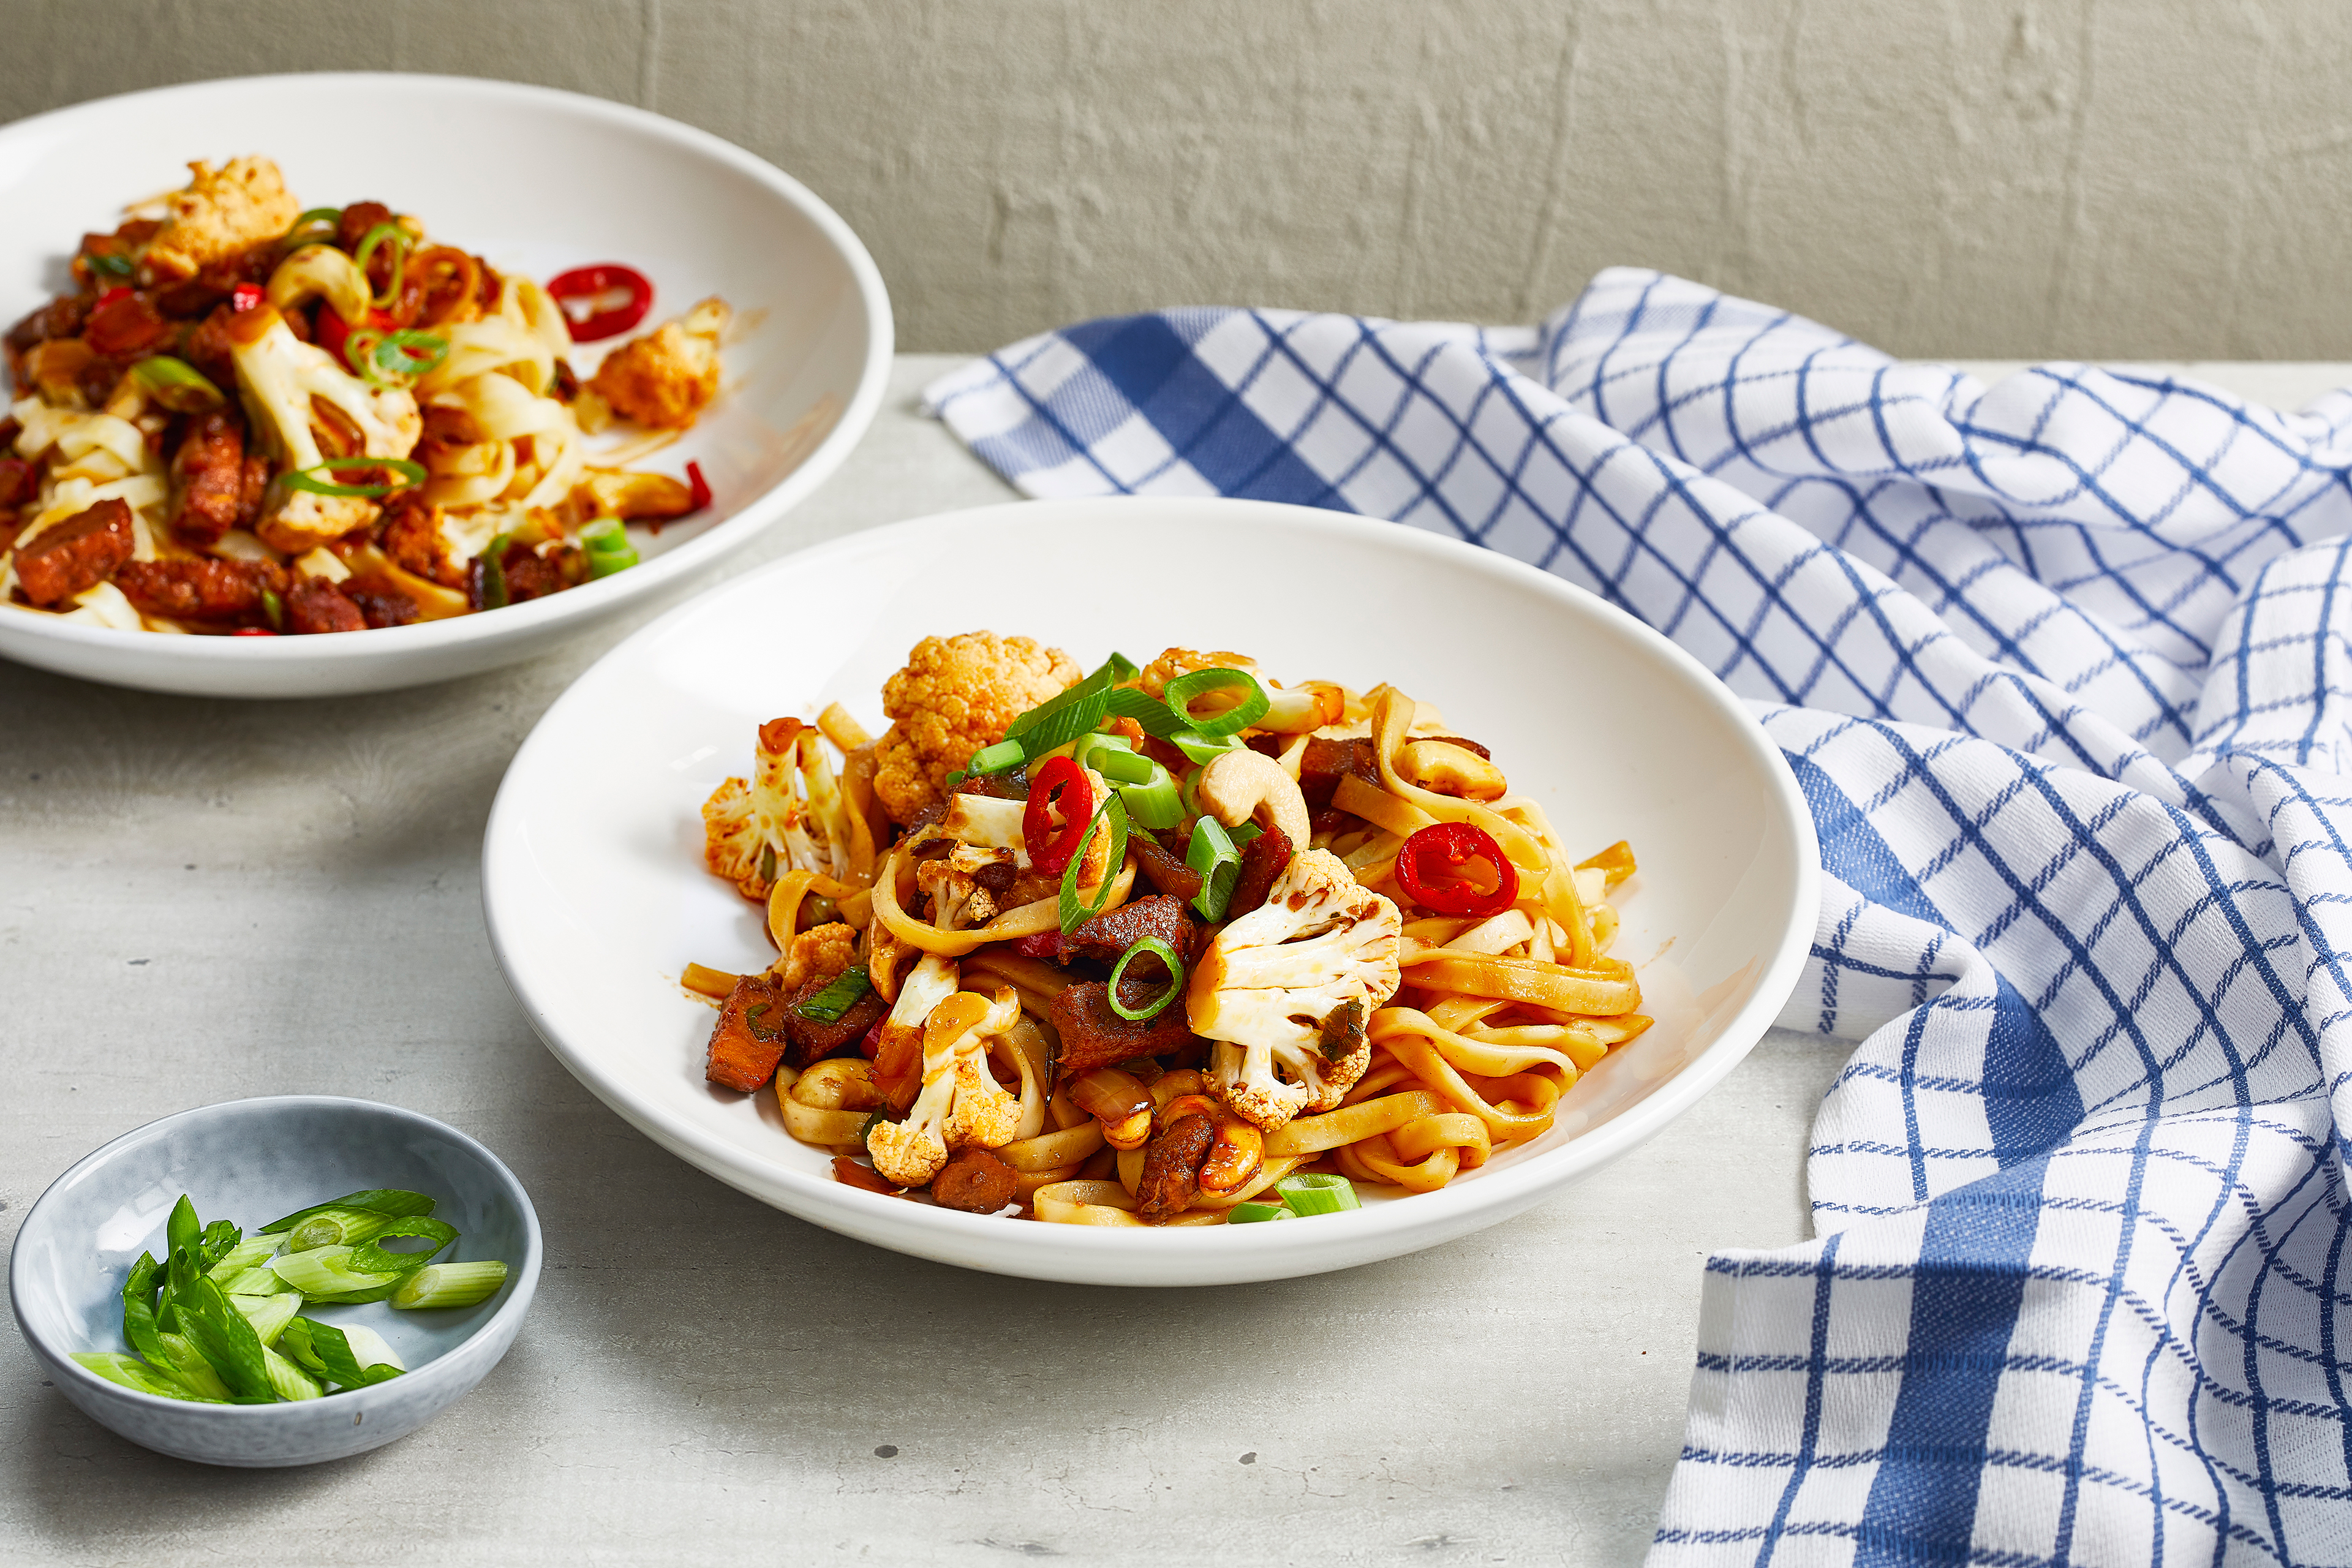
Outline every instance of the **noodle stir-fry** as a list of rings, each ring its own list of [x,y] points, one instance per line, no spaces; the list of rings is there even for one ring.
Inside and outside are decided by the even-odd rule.
[[[0,605],[121,630],[253,636],[351,631],[456,616],[550,595],[638,563],[628,524],[658,526],[709,503],[706,485],[620,467],[690,426],[718,394],[727,307],[716,299],[613,351],[585,383],[569,363],[576,342],[629,331],[651,306],[652,285],[617,264],[577,269],[541,285],[429,237],[422,221],[373,202],[303,211],[269,160],[241,157],[218,169],[199,162],[192,184],[108,234],[85,235],[71,265],[76,286],[11,327],[4,341],[16,396],[0,419]],[[591,448],[590,437],[623,421],[636,428],[632,451]]]
[[[690,965],[686,985],[720,1005],[705,1069],[710,1081],[749,1094],[771,1086],[791,1135],[832,1152],[836,1180],[966,1211],[1101,1226],[1221,1224],[1353,1207],[1353,1184],[1425,1194],[1550,1130],[1559,1098],[1608,1052],[1648,1026],[1633,966],[1608,953],[1619,922],[1609,895],[1636,869],[1625,843],[1580,859],[1483,746],[1398,688],[1276,683],[1243,655],[1171,648],[1141,669],[1118,655],[1086,678],[1061,650],[985,632],[924,640],[883,689],[889,731],[873,738],[837,703],[810,725],[787,717],[761,725],[753,775],[728,780],[704,806],[707,864],[764,909],[777,959],[766,972],[738,975]]]

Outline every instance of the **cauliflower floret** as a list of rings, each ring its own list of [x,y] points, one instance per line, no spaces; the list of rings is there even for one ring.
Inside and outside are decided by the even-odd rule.
[[[1231,650],[1208,653],[1171,647],[1137,674],[1135,684],[1155,700],[1163,699],[1167,682],[1186,674],[1207,668],[1234,668],[1257,674],[1257,661]]]
[[[316,467],[324,458],[313,427],[319,403],[330,405],[361,436],[363,456],[405,459],[422,435],[422,418],[414,396],[404,388],[372,388],[340,366],[324,349],[297,340],[277,311],[266,306],[267,319],[239,331],[230,351],[238,384],[253,414],[289,468],[298,470]],[[379,508],[365,497],[324,496],[278,486],[270,508],[256,530],[265,543],[290,554],[301,554],[374,521]]]
[[[885,712],[895,721],[877,744],[875,793],[892,819],[904,825],[943,796],[947,774],[966,767],[972,752],[1001,740],[1013,720],[1076,683],[1082,672],[1066,653],[1022,637],[1001,637],[992,632],[976,631],[946,638],[928,637],[911,649],[907,666],[886,680],[883,689]]]
[[[720,384],[719,341],[730,313],[723,301],[715,298],[699,302],[688,314],[621,347],[604,359],[588,389],[614,411],[648,428],[686,429],[718,395]],[[592,405],[585,428],[597,418]]]
[[[1324,850],[1298,852],[1274,884],[1263,907],[1224,927],[1194,970],[1185,1002],[1192,1031],[1215,1042],[1209,1079],[1217,1096],[1237,1114],[1264,1130],[1276,1129],[1302,1111],[1334,1110],[1365,1071],[1370,1058],[1362,1019],[1394,993],[1400,980],[1401,914],[1391,900],[1360,885],[1341,860]]]
[[[789,950],[775,966],[781,985],[788,996],[812,980],[831,981],[855,963],[857,931],[846,923],[832,922],[795,933]]]
[[[985,847],[957,842],[948,855],[925,858],[917,867],[917,886],[933,900],[934,922],[946,931],[984,925],[1003,910],[1002,895],[1009,891],[1018,875],[1018,857],[1012,849]]]
[[[903,1186],[923,1186],[936,1175],[954,1150],[973,1146],[994,1149],[1013,1141],[1021,1128],[1023,1101],[995,1082],[987,1064],[989,1040],[1010,1030],[1022,1016],[1016,992],[1002,985],[992,997],[974,992],[956,992],[933,1006],[925,1020],[923,1086],[905,1121],[877,1125],[868,1135],[867,1148],[880,1174]],[[910,976],[901,1000],[916,991],[915,977]]]
[[[291,227],[301,211],[299,200],[286,189],[280,169],[267,157],[236,157],[217,169],[202,160],[189,163],[194,177],[189,186],[166,198],[170,213],[142,258],[150,276],[159,281],[193,277],[205,266],[282,236]]]
[[[781,873],[799,868],[845,880],[848,871],[855,825],[814,728],[794,719],[780,718],[760,726],[753,779],[730,778],[705,802],[706,864],[713,873],[734,882],[746,898],[762,903]]]

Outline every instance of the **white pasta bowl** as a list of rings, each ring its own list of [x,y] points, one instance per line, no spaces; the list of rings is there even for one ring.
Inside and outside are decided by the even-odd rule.
[[[277,160],[295,194],[313,206],[374,199],[423,218],[433,236],[538,279],[590,262],[622,262],[647,275],[657,290],[647,328],[716,293],[736,309],[740,331],[725,352],[726,393],[690,434],[645,464],[674,474],[697,458],[715,492],[713,506],[640,542],[643,564],[562,593],[486,614],[318,637],[180,637],[110,629],[0,606],[0,656],[76,677],[151,689],[223,697],[307,697],[388,689],[467,675],[530,658],[740,550],[814,489],[843,460],[879,408],[893,346],[892,317],[881,278],[859,239],[827,205],[781,170],[717,137],[643,110],[553,89],[468,79],[323,73],[203,82],[106,99],[0,127],[0,325],[17,320],[68,285],[67,265],[84,232],[114,229],[124,205],[185,184],[187,161],[259,153]]]
[[[1806,957],[1819,903],[1814,837],[1802,794],[1775,746],[1732,693],[1666,638],[1581,589],[1503,556],[1411,529],[1323,510],[1232,500],[1122,500],[1017,503],[900,523],[809,550],[712,590],[639,631],[585,672],[544,717],[514,760],[491,811],[484,862],[487,925],[506,975],[542,1038],[583,1083],[651,1139],[724,1182],[814,1224],[907,1253],[1001,1274],[1101,1285],[1211,1284],[1288,1278],[1399,1256],[1508,1218],[1637,1146],[1719,1082],[1769,1026]],[[771,962],[760,913],[702,867],[699,805],[728,774],[748,773],[757,723],[840,701],[878,733],[881,684],[920,637],[982,628],[1040,637],[1090,667],[1117,648],[1141,661],[1169,646],[1241,650],[1278,678],[1396,684],[1493,749],[1516,791],[1536,795],[1570,846],[1631,840],[1642,868],[1615,896],[1624,924],[1612,951],[1636,963],[1655,1026],[1608,1058],[1564,1096],[1554,1129],[1433,1194],[1369,1200],[1362,1211],[1284,1224],[1170,1229],[1097,1228],[977,1216],[836,1184],[825,1152],[789,1138],[772,1094],[734,1095],[702,1079],[713,1011],[678,984],[688,962],[740,971]]]

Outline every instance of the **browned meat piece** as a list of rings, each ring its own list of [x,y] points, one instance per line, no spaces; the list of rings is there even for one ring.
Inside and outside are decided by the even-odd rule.
[[[575,400],[581,384],[575,371],[565,358],[558,358],[555,362],[555,374],[552,395],[558,400],[568,405]]]
[[[209,548],[238,523],[244,506],[245,473],[244,429],[238,416],[224,408],[194,418],[173,458],[170,526],[180,538],[200,548]]]
[[[446,587],[460,588],[467,586],[467,567],[455,560],[440,533],[441,510],[408,489],[394,493],[383,505],[379,523],[378,542],[388,557],[403,569]]]
[[[1121,1018],[1109,1007],[1107,984],[1086,980],[1066,986],[1054,1001],[1051,1016],[1060,1040],[1057,1071],[1064,1078],[1139,1057],[1159,1057],[1187,1047],[1193,1039],[1181,999],[1144,1023]]]
[[[1148,1223],[1160,1224],[1188,1208],[1198,1194],[1200,1169],[1214,1140],[1215,1129],[1211,1118],[1197,1113],[1181,1116],[1154,1136],[1146,1148],[1143,1168],[1138,1185],[1138,1215]]]
[[[179,619],[257,623],[265,618],[264,592],[283,592],[287,583],[284,569],[273,562],[249,562],[201,558],[126,563],[114,575],[115,584],[142,613]]]
[[[1295,849],[1279,828],[1267,827],[1242,848],[1239,868],[1224,918],[1234,921],[1262,907],[1274,882],[1289,865]]]
[[[1064,952],[1111,963],[1142,937],[1155,937],[1167,943],[1189,964],[1198,930],[1188,918],[1183,900],[1162,893],[1143,898],[1083,920],[1066,937]],[[1156,961],[1150,968],[1152,977],[1161,974]],[[1140,960],[1129,972],[1131,977],[1143,966]],[[1130,835],[1130,846],[1140,836]]]
[[[383,204],[373,201],[362,201],[347,206],[341,211],[334,243],[345,251],[355,255],[369,230],[380,224],[391,221],[394,216],[390,208]]]
[[[1299,779],[1302,795],[1310,812],[1319,812],[1328,808],[1341,775],[1350,773],[1377,788],[1381,784],[1372,742],[1367,739],[1331,740],[1310,739],[1302,755]]]
[[[131,508],[121,499],[110,499],[47,528],[32,540],[16,547],[14,557],[21,588],[27,601],[37,606],[50,607],[110,578],[131,556],[134,548]]]
[[[562,591],[565,584],[556,565],[528,547],[516,547],[508,552],[503,563],[509,603],[521,603]]]
[[[347,632],[367,628],[362,610],[333,584],[322,578],[307,577],[297,583],[285,596],[286,631],[295,634],[320,634]]]
[[[1171,850],[1150,833],[1139,831],[1130,834],[1128,845],[1136,858],[1139,870],[1160,892],[1187,901],[1199,894],[1203,881],[1199,874],[1186,865],[1182,856]]]
[[[178,355],[226,393],[234,389],[233,340],[229,334],[229,325],[235,314],[230,305],[218,305],[198,323],[182,330]]]
[[[244,461],[242,492],[240,498],[237,526],[250,531],[258,521],[271,479],[270,462],[266,454],[248,452]]]
[[[68,295],[56,300],[31,312],[10,328],[0,343],[5,343],[12,376],[20,388],[26,384],[19,364],[22,357],[37,345],[48,341],[77,338],[82,331],[93,300]]]
[[[341,584],[343,595],[358,605],[369,626],[377,628],[408,624],[417,619],[419,612],[415,600],[392,582],[380,576],[370,575],[353,578]]]
[[[802,1016],[801,1006],[824,990],[833,976],[813,976],[788,997],[780,1023],[789,1046],[788,1058],[792,1066],[803,1068],[821,1059],[855,1047],[888,1009],[879,995],[870,991],[832,1024]]]
[[[706,1073],[709,1081],[746,1093],[755,1091],[773,1078],[787,1044],[778,1015],[783,1001],[777,987],[763,973],[740,976],[725,1001],[709,1039]]]
[[[929,1188],[934,1201],[942,1206],[979,1214],[994,1214],[1012,1201],[1017,1189],[1017,1177],[1013,1168],[996,1154],[985,1149],[971,1147],[955,1152],[934,1178]]]
[[[31,462],[14,458],[0,458],[0,508],[13,508],[21,505],[36,497],[38,488],[38,472]]]
[[[139,357],[157,346],[172,331],[166,321],[144,294],[127,291],[106,297],[91,312],[82,336],[93,352],[107,358],[125,360]]]
[[[1025,773],[1015,770],[1000,773],[971,775],[959,782],[953,793],[993,798],[1025,800],[1030,791]]]

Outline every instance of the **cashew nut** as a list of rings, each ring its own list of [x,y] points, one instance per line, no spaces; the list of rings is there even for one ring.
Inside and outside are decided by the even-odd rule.
[[[1507,784],[1504,773],[1491,762],[1463,747],[1437,740],[1418,740],[1400,747],[1396,758],[1397,772],[1414,784],[1432,792],[1464,799],[1492,801],[1507,794]]]
[[[1225,826],[1236,826],[1255,816],[1261,826],[1280,831],[1295,850],[1306,848],[1311,837],[1310,818],[1298,784],[1274,760],[1251,750],[1234,750],[1219,754],[1202,770],[1195,793],[1202,806]]]

